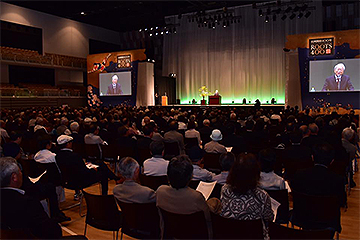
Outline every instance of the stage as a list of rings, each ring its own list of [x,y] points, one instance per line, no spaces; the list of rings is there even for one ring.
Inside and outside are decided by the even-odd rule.
[[[183,108],[181,107],[190,108],[194,107],[205,108],[253,108],[255,107],[254,104],[228,104],[212,105],[188,104],[170,104],[168,105],[163,106],[159,105],[153,106],[149,106],[150,108],[153,107],[158,107],[160,106],[166,108]],[[284,109],[285,105],[286,104],[264,104],[260,105],[260,108],[270,108],[278,110]]]

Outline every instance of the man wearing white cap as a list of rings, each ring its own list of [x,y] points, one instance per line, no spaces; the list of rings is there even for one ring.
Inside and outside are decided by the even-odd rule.
[[[94,169],[89,169],[85,164],[80,155],[73,152],[72,148],[72,144],[73,138],[69,136],[65,135],[60,135],[57,140],[58,146],[60,150],[56,156],[56,161],[62,173],[63,181],[68,182],[79,187],[79,189],[85,188],[95,183],[100,181],[102,186],[102,194],[107,196],[108,188],[108,179],[119,180],[119,177],[115,176],[103,162],[98,162],[94,163],[99,166]]]
[[[205,152],[210,153],[226,153],[227,151],[224,145],[223,145],[218,142],[222,140],[222,134],[220,130],[216,129],[215,128],[210,136],[211,139],[213,140],[206,144],[205,144],[204,148]]]

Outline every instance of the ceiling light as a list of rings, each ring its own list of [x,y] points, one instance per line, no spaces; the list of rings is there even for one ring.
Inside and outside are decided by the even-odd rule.
[[[268,23],[269,21],[269,17],[267,15],[265,18],[265,23]]]
[[[85,12],[81,12],[81,15],[86,15]]]
[[[292,13],[289,18],[292,19],[294,19],[296,15],[295,13]]]
[[[259,9],[259,13],[258,13],[261,18],[263,15],[263,13],[261,9]]]
[[[284,15],[280,18],[283,20],[285,20],[287,17],[287,15]]]
[[[305,14],[305,18],[308,18],[311,14],[311,12],[309,11]]]
[[[289,13],[292,9],[292,7],[288,7],[285,11],[285,13]]]
[[[303,14],[301,11],[298,15],[298,19],[302,18]]]
[[[139,32],[143,31],[141,30],[143,29],[139,29]]]
[[[153,34],[151,33],[149,34],[150,38]]]
[[[293,9],[294,12],[299,11],[300,7],[299,6],[295,6],[294,11]]]

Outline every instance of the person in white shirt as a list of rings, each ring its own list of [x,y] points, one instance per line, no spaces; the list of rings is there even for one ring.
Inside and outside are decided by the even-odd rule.
[[[187,154],[192,162],[193,166],[193,175],[192,180],[198,180],[208,182],[214,181],[215,174],[207,170],[200,167],[204,153],[202,149],[198,146],[194,146],[187,150]]]
[[[217,181],[218,184],[224,185],[226,182],[230,169],[234,162],[236,157],[235,156],[233,153],[229,152],[228,152],[220,155],[219,160],[222,170],[221,173],[213,177],[213,180]]]
[[[153,141],[150,145],[150,149],[152,156],[152,158],[150,158],[144,161],[143,166],[143,173],[148,176],[162,176],[167,175],[167,169],[169,162],[163,158],[164,146],[163,142],[161,141]]]
[[[197,138],[199,146],[202,144],[201,137],[200,138],[200,133],[195,129],[196,127],[196,123],[194,121],[190,121],[187,126],[188,130],[185,133],[185,138]]]
[[[275,152],[271,149],[270,148],[266,149],[263,149],[259,154],[259,159],[261,166],[261,170],[259,183],[259,187],[265,190],[280,190],[287,189],[289,193],[291,190],[289,184],[281,177],[274,173],[274,165],[276,160],[276,156]]]

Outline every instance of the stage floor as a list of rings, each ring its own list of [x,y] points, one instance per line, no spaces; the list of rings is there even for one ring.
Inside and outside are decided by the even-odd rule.
[[[230,107],[241,108],[253,108],[254,106],[254,104],[230,104],[212,105],[208,105],[190,104],[168,104],[170,105],[163,106],[161,107],[170,108],[179,108],[184,107],[188,108],[191,107],[210,108],[226,108]],[[259,107],[264,108],[270,108],[283,109],[285,106],[285,104],[263,104]]]

